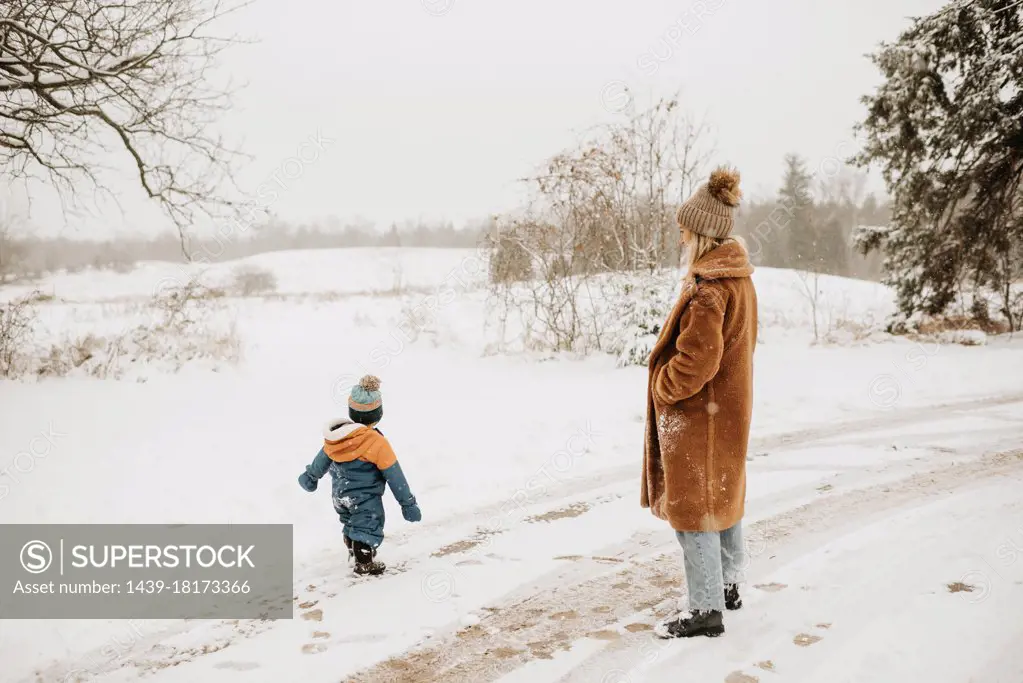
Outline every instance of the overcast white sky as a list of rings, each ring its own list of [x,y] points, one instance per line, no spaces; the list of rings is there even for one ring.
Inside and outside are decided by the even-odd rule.
[[[785,152],[803,153],[814,167],[827,157],[855,150],[851,127],[864,113],[858,98],[878,83],[878,74],[865,56],[879,41],[894,39],[912,16],[929,13],[942,4],[939,0],[675,0],[391,0],[383,2],[340,0],[258,0],[237,19],[241,32],[260,41],[231,51],[231,68],[236,78],[247,82],[224,125],[243,137],[244,149],[256,158],[242,170],[242,184],[254,193],[306,139],[317,136],[333,141],[273,203],[273,210],[287,220],[364,216],[382,226],[405,219],[449,219],[457,223],[514,207],[521,201],[523,188],[516,180],[574,141],[585,128],[610,117],[621,96],[615,83],[628,83],[641,102],[682,89],[686,109],[706,114],[717,131],[717,162],[733,163],[742,170],[747,194],[772,194],[778,183]],[[110,206],[99,215],[63,219],[50,199],[35,195],[31,218],[36,229],[83,236],[156,229],[160,220],[129,181],[120,195],[124,213]]]

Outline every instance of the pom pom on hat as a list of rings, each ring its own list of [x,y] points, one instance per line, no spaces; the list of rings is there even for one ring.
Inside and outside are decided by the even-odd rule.
[[[720,167],[711,173],[708,183],[707,188],[710,195],[725,205],[732,207],[737,207],[742,194],[739,188],[740,176],[738,170]]]
[[[380,391],[381,380],[377,377],[372,375],[365,375],[360,381],[358,385],[367,391],[372,392]]]

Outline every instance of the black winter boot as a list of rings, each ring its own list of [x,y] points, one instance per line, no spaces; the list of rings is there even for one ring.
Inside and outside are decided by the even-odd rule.
[[[355,565],[354,572],[359,575],[378,575],[383,573],[387,566],[381,562],[374,561],[376,550],[363,542],[357,541],[353,541],[353,550],[355,561]]]
[[[742,608],[742,601],[739,592],[738,584],[725,584],[724,596],[726,609],[729,610],[738,610]]]
[[[724,634],[722,612],[714,610],[707,611],[691,610],[682,613],[676,618],[660,624],[655,630],[655,634],[662,639],[679,638],[686,638],[699,636],[716,637]]]

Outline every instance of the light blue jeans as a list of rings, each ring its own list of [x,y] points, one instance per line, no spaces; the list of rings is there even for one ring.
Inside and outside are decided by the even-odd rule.
[[[705,611],[710,610],[724,611],[724,584],[742,584],[746,561],[740,522],[728,529],[718,532],[675,532],[682,547],[689,600],[689,609]]]

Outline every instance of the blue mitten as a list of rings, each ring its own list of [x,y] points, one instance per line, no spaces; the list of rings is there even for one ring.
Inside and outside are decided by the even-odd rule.
[[[298,480],[301,487],[308,492],[313,492],[317,490],[318,483],[319,479],[325,475],[329,469],[331,462],[329,458],[321,448],[313,461],[306,469],[304,473],[299,476]]]
[[[402,514],[405,520],[409,522],[420,522],[422,518],[421,511],[414,499],[410,504],[402,505]]]
[[[308,492],[313,492],[317,490],[318,480],[313,477],[307,472],[303,472],[299,477],[298,480],[301,487]]]

